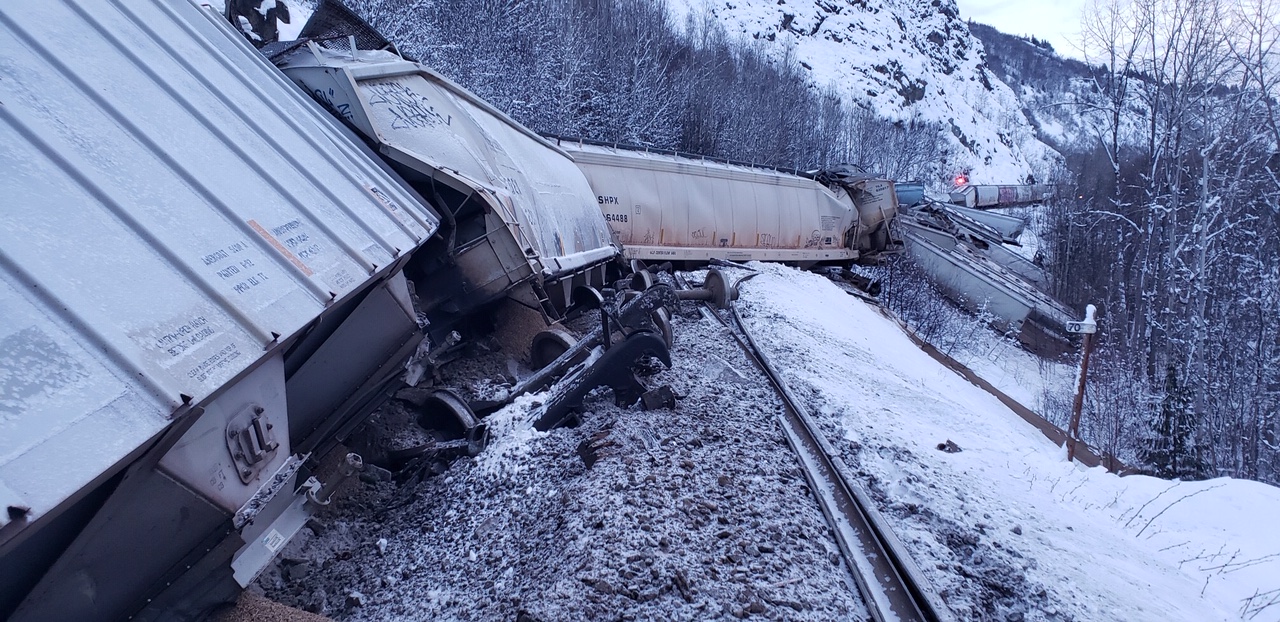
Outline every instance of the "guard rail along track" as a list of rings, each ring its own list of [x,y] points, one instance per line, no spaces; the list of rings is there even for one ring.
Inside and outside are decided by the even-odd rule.
[[[950,622],[953,618],[885,521],[877,512],[865,492],[849,475],[848,469],[813,421],[804,406],[793,394],[751,334],[730,301],[728,307],[733,326],[716,311],[709,314],[728,328],[743,351],[767,376],[784,405],[779,421],[789,444],[799,459],[805,476],[831,528],[873,620],[880,622],[899,621]],[[732,286],[735,291],[741,280]]]

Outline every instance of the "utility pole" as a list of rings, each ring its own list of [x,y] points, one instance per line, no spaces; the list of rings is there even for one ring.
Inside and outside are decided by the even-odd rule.
[[[1068,450],[1068,462],[1074,461],[1077,440],[1079,436],[1078,430],[1081,414],[1084,394],[1086,386],[1087,373],[1096,325],[1095,317],[1096,307],[1090,303],[1086,308],[1086,312],[1084,320],[1080,322],[1068,322],[1065,329],[1069,332],[1083,334],[1082,357],[1077,390],[1073,404],[1073,411],[1069,426],[1067,442]]]

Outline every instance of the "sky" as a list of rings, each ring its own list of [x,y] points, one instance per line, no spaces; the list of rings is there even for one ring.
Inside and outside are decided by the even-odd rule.
[[[1081,59],[1078,45],[1081,15],[1088,0],[956,0],[962,19],[983,23],[994,27],[1004,33],[1022,36],[1033,35],[1038,38],[1048,40],[1060,56]]]

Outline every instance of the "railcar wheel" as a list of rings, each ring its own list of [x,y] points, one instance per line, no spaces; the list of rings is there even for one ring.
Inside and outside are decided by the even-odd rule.
[[[654,285],[654,276],[647,271],[637,271],[631,277],[630,282],[630,286],[633,291],[643,291],[648,289]]]
[[[658,308],[650,315],[659,333],[669,349],[673,347],[674,343],[674,335],[669,313],[666,308]]]
[[[466,438],[478,424],[478,420],[465,400],[453,391],[446,389],[441,389],[432,392],[423,403],[417,422],[420,427],[435,432],[444,438],[438,440],[456,440]]]
[[[541,370],[567,351],[576,343],[576,339],[568,332],[562,328],[554,327],[538,332],[533,338],[530,349],[530,365],[533,370]],[[581,362],[575,359],[574,364]],[[585,358],[585,353],[579,358]]]
[[[711,297],[710,301],[719,309],[727,309],[731,301],[737,298],[736,291],[731,289],[728,283],[728,279],[722,271],[716,268],[711,268],[708,272],[707,276],[704,282],[704,288],[711,292]]]
[[[600,291],[593,287],[585,286],[579,286],[574,289],[571,298],[571,305],[567,313],[580,313],[587,310],[599,308],[603,301]]]

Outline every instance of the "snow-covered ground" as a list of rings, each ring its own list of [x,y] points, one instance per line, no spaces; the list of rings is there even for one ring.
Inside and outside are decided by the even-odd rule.
[[[682,398],[675,412],[618,408],[606,391],[589,399],[581,427],[537,433],[527,425],[539,396],[528,397],[498,414],[494,443],[481,457],[458,460],[446,474],[412,486],[367,482],[322,518],[323,527],[290,546],[281,565],[259,583],[270,597],[345,619],[699,619],[758,616],[773,619],[853,619],[862,611],[833,542],[775,423],[778,402],[717,323],[687,311],[676,318],[675,367],[648,378],[649,385],[670,384]],[[738,307],[756,337],[873,497],[959,620],[1280,620],[1280,566],[1280,536],[1271,525],[1280,513],[1280,489],[1238,479],[1178,484],[1148,477],[1121,477],[1068,464],[1060,450],[995,399],[920,352],[894,322],[820,276],[776,265],[755,264],[762,274],[743,284]],[[517,355],[490,352],[490,378],[476,365],[454,378],[484,387],[522,374]],[[599,444],[601,460],[588,469],[577,455],[582,442]],[[397,405],[378,416],[383,426],[407,419]],[[935,448],[949,439],[962,449],[952,454]]]
[[[846,461],[859,470],[917,559],[944,594],[965,594],[963,599],[948,598],[948,604],[962,616],[977,619],[1182,620],[1280,620],[1280,598],[1280,536],[1273,524],[1280,511],[1280,489],[1255,482],[1226,479],[1181,484],[1143,476],[1121,477],[1065,463],[1063,452],[988,394],[952,373],[916,348],[894,323],[820,277],[778,266],[759,265],[764,274],[744,284],[740,310],[774,360],[844,452]],[[962,447],[961,453],[943,453],[935,447],[949,439]],[[991,585],[989,591],[971,589],[974,582]],[[1018,591],[1007,593],[1011,578],[1017,578]]]

